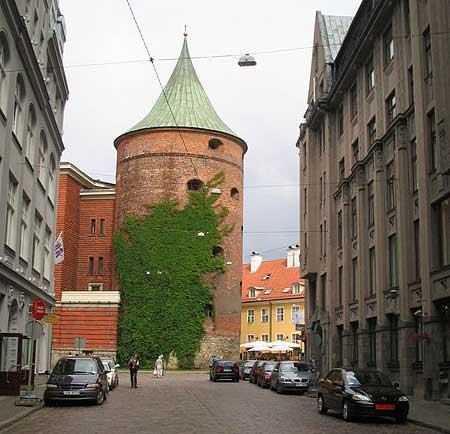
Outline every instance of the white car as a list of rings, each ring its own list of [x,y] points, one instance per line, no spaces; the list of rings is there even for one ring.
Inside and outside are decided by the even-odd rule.
[[[101,357],[101,360],[107,372],[107,375],[109,390],[112,390],[119,385],[119,378],[117,368],[121,367],[119,366],[121,365],[115,363],[114,359],[113,359],[109,357]]]

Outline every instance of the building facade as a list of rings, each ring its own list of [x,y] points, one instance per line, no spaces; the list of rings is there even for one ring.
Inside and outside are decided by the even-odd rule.
[[[334,366],[378,367],[399,382],[404,391],[431,399],[448,396],[450,357],[450,150],[449,140],[450,86],[447,65],[450,59],[450,43],[448,36],[450,10],[448,1],[397,0],[391,2],[364,0],[354,18],[325,16],[318,12],[316,18],[308,107],[297,144],[300,157],[300,221],[302,251],[301,260],[302,277],[307,278],[306,307],[308,352],[317,359],[322,374]]]
[[[52,357],[53,362],[63,355],[78,353],[115,356],[117,345],[117,330],[120,293],[113,289],[113,271],[114,267],[113,242],[115,202],[115,185],[92,179],[71,163],[61,163],[58,196],[57,233],[62,235],[64,246],[64,261],[55,266],[55,291],[56,305],[52,311],[60,317],[60,322],[53,326]]]
[[[251,254],[251,263],[242,265],[243,285],[241,311],[241,344],[254,341],[272,342],[278,340],[303,344],[304,340],[304,283],[300,276],[299,260],[300,250],[296,248],[289,248],[287,259],[281,259],[264,262],[262,256],[256,253]]]
[[[62,133],[63,112],[68,95],[68,89],[62,62],[65,33],[64,20],[56,0],[47,2],[29,1],[2,1],[0,3],[0,334],[0,393],[17,393],[17,380],[20,376],[20,371],[27,363],[27,345],[22,344],[25,325],[31,317],[30,310],[33,300],[42,299],[48,312],[55,302],[53,283],[54,246],[56,232],[56,213],[59,159],[63,150]],[[38,340],[35,359],[35,370],[41,373],[49,368],[51,326],[45,326],[45,335]],[[6,381],[5,372],[9,375]]]

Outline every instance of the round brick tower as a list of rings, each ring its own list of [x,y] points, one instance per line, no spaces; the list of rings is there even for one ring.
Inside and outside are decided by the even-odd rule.
[[[221,246],[226,260],[226,272],[215,280],[215,289],[211,287],[214,297],[215,322],[205,316],[205,334],[196,363],[198,367],[206,366],[211,356],[226,357],[237,357],[239,353],[241,287],[243,203],[243,158],[248,146],[218,117],[200,82],[192,63],[185,37],[180,57],[166,86],[150,112],[142,121],[114,141],[117,153],[116,192],[116,227],[119,228],[126,214],[143,215],[148,212],[147,204],[176,199],[183,205],[188,199],[187,190],[200,188],[220,172],[225,173],[225,182],[215,194],[220,194],[219,202],[230,211],[225,223],[234,225],[233,232],[225,238]]]

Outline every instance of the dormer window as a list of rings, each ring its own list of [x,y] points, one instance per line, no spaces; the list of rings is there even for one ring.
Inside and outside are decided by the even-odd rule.
[[[268,289],[264,291],[264,295],[269,295],[272,291],[272,289]]]
[[[269,279],[271,275],[271,273],[267,274],[265,274],[262,279],[264,281]]]
[[[286,293],[290,292],[291,288],[289,287],[285,288],[284,288],[282,292],[285,293]]]
[[[249,291],[249,298],[256,298],[256,289],[254,288],[250,288]]]
[[[296,295],[300,295],[301,293],[301,287],[299,283],[297,283],[293,285],[293,294]]]

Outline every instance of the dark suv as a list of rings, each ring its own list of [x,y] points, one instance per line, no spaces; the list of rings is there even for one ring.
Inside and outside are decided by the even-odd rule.
[[[210,375],[209,373],[210,380],[215,382],[219,380],[225,379],[229,379],[235,382],[239,382],[239,377],[240,373],[238,364],[234,361],[217,360],[211,365],[210,370]]]
[[[46,405],[51,405],[56,402],[61,401],[91,401],[101,405],[107,397],[108,387],[107,373],[99,357],[90,357],[70,356],[60,358],[53,369],[47,383],[46,389],[44,393],[44,401]]]

